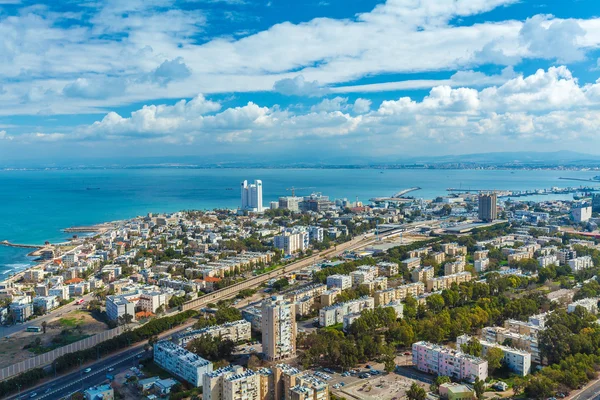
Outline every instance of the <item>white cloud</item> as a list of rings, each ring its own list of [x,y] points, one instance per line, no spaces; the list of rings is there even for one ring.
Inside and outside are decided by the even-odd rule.
[[[344,110],[347,106],[348,98],[344,98],[338,96],[332,99],[324,99],[318,104],[311,107],[311,111],[316,112],[326,112]]]
[[[519,33],[519,39],[529,50],[534,57],[550,59],[556,59],[560,62],[565,62],[578,61],[584,58],[585,54],[578,41],[586,35],[586,31],[581,26],[577,20],[570,19],[566,20],[551,20],[552,16],[541,15],[537,15],[526,20]]]
[[[290,96],[320,96],[326,93],[327,89],[323,88],[317,81],[306,81],[303,75],[299,75],[293,78],[287,78],[276,81],[273,85],[273,90],[279,93]]]
[[[186,65],[181,57],[171,60],[166,60],[150,74],[150,79],[154,82],[165,85],[172,81],[177,80],[183,80],[187,78],[192,74],[190,68]]]
[[[11,136],[9,136],[5,130],[0,130],[0,140],[11,140],[14,138]]]
[[[364,114],[371,110],[370,109],[372,102],[370,99],[357,98],[354,103],[353,108],[354,113],[359,114]]]
[[[597,124],[600,120],[600,83],[580,85],[567,68],[562,66],[539,71],[527,77],[517,76],[500,85],[478,90],[474,88],[441,86],[435,87],[421,101],[406,97],[384,101],[374,110],[369,99],[358,98],[353,104],[343,97],[324,99],[307,112],[285,110],[277,106],[267,107],[251,102],[245,105],[222,110],[221,105],[200,95],[189,101],[182,100],[173,105],[147,105],[125,117],[113,112],[91,125],[79,127],[70,134],[51,133],[49,137],[39,136],[39,140],[106,140],[118,138],[135,141],[160,140],[169,143],[188,143],[195,141],[210,145],[232,146],[251,141],[257,143],[294,143],[294,148],[316,145],[320,148],[331,145],[333,138],[339,137],[356,144],[365,152],[399,151],[398,146],[420,148],[432,146],[470,146],[496,140],[513,141],[529,140],[546,145],[567,140],[588,140],[595,137]],[[36,135],[13,135],[15,140],[35,141]]]

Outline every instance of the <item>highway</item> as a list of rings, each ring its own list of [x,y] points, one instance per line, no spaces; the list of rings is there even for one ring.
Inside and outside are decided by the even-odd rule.
[[[150,356],[151,352],[143,349],[144,345],[138,345],[122,353],[101,360],[93,364],[84,364],[81,368],[74,372],[59,377],[41,386],[21,392],[21,394],[16,394],[6,399],[30,399],[33,394],[36,393],[35,399],[61,399],[69,396],[74,393],[102,383],[107,381],[106,375],[120,373],[136,365],[142,359]],[[87,375],[84,371],[88,367],[93,369]],[[108,368],[114,368],[114,371],[108,372]],[[142,358],[138,358],[141,354]]]
[[[567,399],[574,400],[591,400],[600,399],[600,380],[597,380],[576,394]]]
[[[84,374],[79,370],[58,377],[46,382],[38,387],[24,391],[20,395],[14,395],[6,399],[22,399],[29,398],[33,393],[37,393],[35,399],[59,399],[80,390],[85,389],[105,381],[108,368],[115,368],[114,374],[131,367],[137,360],[136,355],[144,353],[144,346],[148,343],[144,341],[132,346],[129,350],[100,360],[94,363],[89,363],[82,366],[82,370],[89,367],[93,370],[88,374]],[[339,245],[335,248],[327,250],[311,257],[294,262],[272,272],[251,278],[252,283],[257,287],[263,282],[276,278],[305,267],[321,260],[339,255],[347,251],[351,251],[366,247],[377,240],[372,232],[364,236],[358,237],[348,242]],[[221,290],[216,292],[214,296],[210,296],[210,302],[214,302],[231,297],[232,293]],[[188,323],[168,332],[159,335],[160,338],[165,338],[177,332],[182,331],[194,323]],[[418,226],[408,223],[404,228],[385,233],[381,238],[391,237],[398,234],[402,230]],[[149,356],[152,352],[147,352]]]

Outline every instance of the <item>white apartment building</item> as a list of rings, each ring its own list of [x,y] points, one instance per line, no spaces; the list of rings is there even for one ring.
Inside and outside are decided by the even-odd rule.
[[[156,313],[156,310],[161,306],[166,306],[167,302],[166,298],[166,294],[158,291],[154,291],[150,292],[144,292],[140,294],[138,304],[141,310],[147,312]]]
[[[484,358],[489,349],[493,347],[499,348],[503,352],[504,356],[503,360],[506,365],[512,372],[521,376],[527,376],[531,371],[531,360],[532,358],[530,353],[526,351],[511,347],[502,345],[484,340],[479,340],[482,347],[482,355]],[[457,347],[459,347],[463,344],[466,344],[474,338],[468,335],[462,335],[457,338]]]
[[[324,230],[322,227],[314,226],[309,226],[308,230],[310,243],[311,242],[316,242],[321,243],[324,239]]]
[[[227,323],[221,325],[211,326],[205,328],[183,332],[173,335],[172,341],[183,347],[187,347],[188,342],[206,335],[213,337],[220,337],[224,340],[230,340],[235,343],[251,339],[251,323],[245,320],[240,320]]]
[[[342,303],[337,303],[327,307],[322,308],[319,313],[319,324],[323,327],[329,326],[343,322],[346,315],[360,313],[366,309],[374,309],[375,303],[373,297],[365,296],[358,299]]]
[[[459,273],[464,271],[465,269],[465,262],[461,260],[461,261],[450,262],[445,264],[444,265],[444,275],[451,275]]]
[[[560,264],[557,256],[552,254],[544,256],[538,257],[538,263],[541,269],[542,268],[550,266],[557,266]]]
[[[132,316],[132,320],[135,320],[135,302],[128,300],[125,296],[119,295],[115,295],[111,296],[106,296],[106,311],[107,315],[110,320],[116,320],[121,317],[127,314]]]
[[[58,307],[59,303],[56,296],[38,296],[33,299],[33,305],[39,307],[43,309],[47,312],[57,307]]]
[[[424,267],[420,267],[416,268],[411,271],[411,280],[414,282],[421,282],[425,283],[428,280],[433,278],[435,270],[432,266],[428,266]]]
[[[166,370],[197,387],[202,387],[202,379],[203,375],[212,372],[213,368],[212,363],[181,347],[170,341],[163,340],[154,344],[154,362]]]
[[[352,278],[350,275],[334,274],[336,275],[331,275],[327,277],[327,281],[326,281],[328,289],[334,288],[338,288],[342,290],[348,289],[352,287]]]
[[[571,214],[573,221],[577,223],[586,222],[590,220],[592,216],[592,207],[587,206],[583,206],[581,207],[577,207],[572,209]]]
[[[481,258],[474,260],[474,267],[477,273],[478,272],[483,272],[487,270],[489,266],[490,261],[489,258]]]
[[[571,313],[575,311],[576,307],[580,306],[584,308],[589,312],[593,314],[598,314],[598,305],[600,298],[595,297],[593,298],[587,298],[581,299],[569,304],[567,307],[567,313]]]
[[[262,302],[262,340],[263,352],[268,360],[279,360],[295,356],[296,351],[296,333],[295,306],[291,302],[285,301],[282,296],[274,296]]]
[[[241,184],[241,209],[245,211],[263,212],[263,185],[261,180],[255,180],[253,184],[248,184],[247,180],[244,180]]]
[[[56,286],[49,289],[48,294],[51,296],[55,296],[59,299],[59,303],[62,300],[68,300],[69,298],[69,290],[67,286]]]
[[[571,269],[573,272],[594,267],[593,259],[589,256],[580,256],[582,257],[577,257],[568,261],[568,265]]]
[[[459,381],[464,380],[472,382],[478,378],[484,381],[488,375],[488,364],[486,360],[476,357],[471,356],[460,351],[427,342],[421,341],[412,344],[412,357],[413,365],[419,370],[428,374],[443,375]]]
[[[281,234],[274,237],[274,246],[279,249],[283,250],[286,255],[291,255],[301,251],[305,251],[307,249],[308,239],[308,232],[298,232],[294,233],[285,231]]]

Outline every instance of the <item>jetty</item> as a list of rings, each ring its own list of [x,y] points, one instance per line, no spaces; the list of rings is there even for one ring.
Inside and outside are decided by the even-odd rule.
[[[100,225],[80,226],[69,227],[61,230],[64,232],[71,233],[78,233],[76,232],[85,233],[94,233],[96,232],[101,233],[111,228],[113,226],[109,224],[98,224]]]
[[[374,203],[389,202],[401,202],[409,200],[403,196],[411,192],[416,191],[422,189],[419,187],[413,187],[411,188],[405,189],[392,195],[391,197],[377,197],[369,199],[370,201]]]
[[[45,247],[46,246],[40,245],[22,244],[18,244],[12,243],[7,240],[3,240],[5,241],[0,241],[0,245],[16,248],[35,249],[41,249]]]

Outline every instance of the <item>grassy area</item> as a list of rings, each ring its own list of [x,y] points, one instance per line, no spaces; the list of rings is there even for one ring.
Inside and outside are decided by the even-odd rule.
[[[330,331],[342,331],[343,329],[343,323],[339,323],[326,327],[322,328],[323,330]]]
[[[80,324],[80,319],[73,317],[69,317],[67,318],[63,318],[59,319],[59,322],[61,326],[68,328],[72,328]]]

